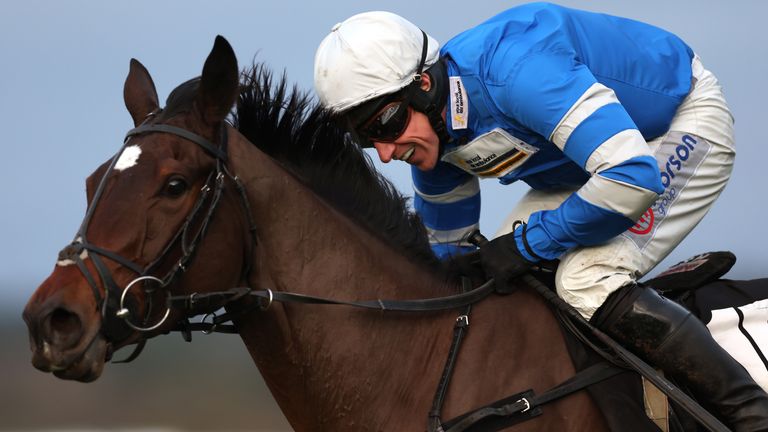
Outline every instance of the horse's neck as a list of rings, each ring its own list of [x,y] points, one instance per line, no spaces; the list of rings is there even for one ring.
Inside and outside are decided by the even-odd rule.
[[[413,381],[437,382],[439,371],[434,362],[441,364],[449,341],[435,333],[449,331],[453,314],[434,314],[420,317],[328,306],[274,304],[267,313],[253,314],[241,323],[241,335],[281,407],[295,428],[339,430],[359,428],[364,419],[367,427],[388,429],[403,419],[425,418],[432,391],[414,391]],[[254,265],[257,287],[349,300],[379,298],[418,298],[449,294],[439,278],[418,267],[320,200],[292,176],[259,151],[234,145],[232,157],[237,163],[235,170],[247,184],[257,226],[258,244]]]

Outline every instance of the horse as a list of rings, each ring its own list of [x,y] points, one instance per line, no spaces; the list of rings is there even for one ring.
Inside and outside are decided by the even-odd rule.
[[[62,379],[90,382],[97,379],[116,350],[168,332],[187,319],[190,312],[163,304],[169,294],[191,298],[231,287],[269,287],[269,293],[291,292],[350,301],[378,298],[409,300],[461,293],[461,281],[430,253],[426,232],[402,195],[373,168],[368,158],[305,93],[287,87],[284,76],[276,85],[270,72],[260,64],[241,76],[232,47],[219,35],[204,64],[202,75],[174,88],[162,109],[151,76],[143,65],[132,58],[123,96],[134,125],[121,150],[86,178],[88,210],[75,240],[61,252],[52,272],[33,293],[22,315],[29,329],[33,367]],[[213,305],[207,313],[224,306],[282,412],[295,430],[424,430],[460,310],[415,313],[366,310],[341,306],[274,302],[242,296],[238,300]],[[508,295],[497,295],[473,305],[471,326],[465,337],[445,399],[443,414],[449,418],[522,390],[542,392],[573,376],[576,371],[557,320],[545,302],[533,291],[524,287]],[[606,431],[609,424],[587,392],[578,392],[548,404],[540,415],[509,428],[515,431]]]

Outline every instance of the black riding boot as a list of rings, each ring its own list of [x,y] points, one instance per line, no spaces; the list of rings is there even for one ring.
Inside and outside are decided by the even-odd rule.
[[[636,285],[623,288],[612,294],[592,319],[593,324],[652,365],[661,369],[669,377],[690,389],[699,402],[733,430],[738,432],[757,431],[768,431],[768,396],[755,382],[746,370],[715,342],[705,325],[683,307],[662,297],[652,289]]]

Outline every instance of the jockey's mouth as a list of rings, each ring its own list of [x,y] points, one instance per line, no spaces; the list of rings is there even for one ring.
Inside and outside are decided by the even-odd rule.
[[[407,163],[411,156],[414,154],[416,146],[412,145],[409,149],[405,151],[402,155],[396,158],[397,159],[403,161]]]

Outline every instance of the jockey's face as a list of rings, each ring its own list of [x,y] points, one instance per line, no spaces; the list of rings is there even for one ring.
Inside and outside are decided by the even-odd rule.
[[[387,163],[393,160],[402,160],[414,166],[423,171],[428,171],[434,168],[438,159],[439,147],[439,139],[432,127],[426,114],[411,109],[409,122],[404,132],[394,142],[385,142],[373,141],[381,162]],[[425,73],[422,78],[422,89],[429,89],[430,83],[429,76]]]
[[[373,141],[381,162],[387,163],[394,159],[405,161],[423,171],[428,171],[434,168],[438,158],[439,140],[426,115],[413,110],[408,126],[402,135],[395,142],[387,143]]]

